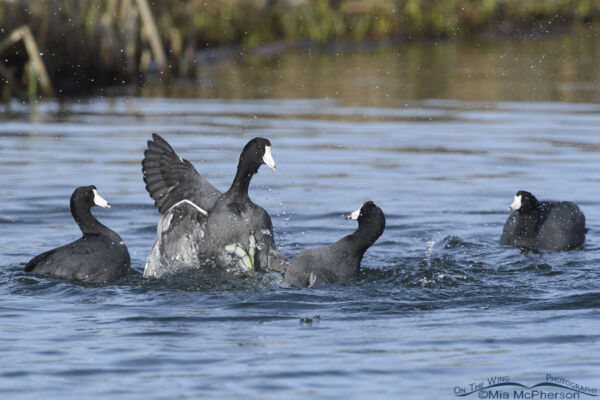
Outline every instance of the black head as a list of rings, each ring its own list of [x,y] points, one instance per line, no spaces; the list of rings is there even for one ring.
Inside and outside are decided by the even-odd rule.
[[[254,138],[247,143],[240,156],[240,165],[243,163],[249,167],[253,172],[257,171],[261,164],[265,164],[275,171],[276,169],[276,165],[271,153],[271,143],[268,139],[262,138]]]
[[[383,211],[372,201],[367,201],[362,205],[360,209],[356,210],[345,218],[350,219],[358,220],[359,226],[364,223],[368,223],[374,220],[380,220],[383,222],[383,226],[385,226],[385,217]]]
[[[83,186],[76,188],[71,197],[71,204],[80,204],[85,205],[90,208],[96,205],[105,208],[110,208],[109,203],[103,198],[99,194],[97,188],[93,185],[89,186]]]
[[[356,232],[350,236],[354,237],[359,241],[356,247],[356,250],[362,253],[380,237],[385,228],[385,217],[383,212],[373,201],[366,201],[360,209],[353,212],[346,218],[358,220],[358,228]]]
[[[518,210],[525,212],[530,211],[536,208],[539,204],[537,199],[529,192],[520,190],[515,195],[513,203],[510,205],[509,210],[514,211]]]

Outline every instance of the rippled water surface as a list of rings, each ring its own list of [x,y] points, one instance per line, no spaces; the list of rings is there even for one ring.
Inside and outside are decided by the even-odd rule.
[[[168,92],[185,98],[169,97],[148,87],[145,97],[109,97],[42,103],[32,108],[13,103],[0,106],[0,250],[0,397],[5,398],[129,398],[133,399],[212,398],[453,398],[453,387],[503,375],[532,386],[548,373],[594,387],[599,387],[600,267],[600,115],[598,71],[589,70],[590,57],[597,57],[598,45],[569,39],[555,38],[533,44],[464,47],[446,44],[428,53],[418,44],[368,53],[294,54],[208,68],[206,82]],[[271,213],[278,246],[287,255],[335,241],[356,227],[342,217],[371,198],[386,212],[387,230],[365,255],[360,282],[309,289],[286,288],[276,276],[231,280],[199,274],[149,282],[140,276],[154,237],[158,214],[144,188],[139,161],[151,132],[159,132],[216,187],[226,190],[232,179],[240,150],[248,139],[258,135],[271,138],[277,173],[263,167],[251,184],[251,198]],[[77,238],[79,233],[68,211],[68,199],[74,187],[94,183],[113,208],[94,210],[96,216],[126,239],[135,273],[114,286],[98,287],[28,275],[21,270],[32,256]],[[586,216],[589,230],[584,248],[578,251],[529,253],[497,244],[515,191],[526,188],[540,198],[577,201]],[[561,53],[566,39],[572,51],[534,65],[543,72],[532,75],[530,63],[514,61]],[[477,85],[467,79],[462,53],[471,55],[470,69],[489,70],[490,76],[477,74]],[[497,64],[477,64],[477,60],[508,60],[506,82]],[[459,88],[461,78],[469,91],[435,90],[440,81]],[[406,92],[406,85],[426,87],[430,78],[432,90]],[[303,58],[305,75],[294,72]],[[293,76],[303,77],[305,85],[290,81]],[[250,77],[239,78],[241,70],[250,71]],[[424,60],[414,55],[437,54]],[[243,89],[230,92],[234,83]],[[405,78],[399,71],[413,71]]]

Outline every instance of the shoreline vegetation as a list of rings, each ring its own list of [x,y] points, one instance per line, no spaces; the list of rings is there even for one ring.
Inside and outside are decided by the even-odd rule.
[[[199,68],[208,65],[219,49],[241,49],[236,53],[272,54],[290,48],[321,46],[333,43],[389,42],[436,38],[453,39],[468,39],[476,36],[545,35],[579,26],[590,28],[600,20],[600,0],[566,0],[562,1],[538,0],[234,0],[222,1],[200,0],[177,1],[173,0],[0,0],[0,83],[1,97],[33,101],[39,97],[79,95],[110,86],[141,85],[147,80],[194,79]]]

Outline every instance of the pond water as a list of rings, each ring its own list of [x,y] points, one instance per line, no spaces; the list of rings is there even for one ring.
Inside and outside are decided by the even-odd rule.
[[[136,95],[41,102],[32,108],[15,102],[0,106],[0,251],[0,395],[4,398],[117,398],[130,399],[213,398],[380,398],[435,399],[455,397],[455,391],[497,375],[531,386],[545,380],[548,373],[590,387],[599,388],[600,254],[600,71],[597,67],[600,43],[592,32],[564,36],[470,43],[407,43],[390,48],[309,50],[267,57],[234,59],[208,66],[196,84],[148,85]],[[263,167],[251,183],[250,196],[271,213],[278,246],[287,256],[335,241],[356,228],[342,217],[370,198],[386,213],[387,227],[382,237],[365,254],[360,282],[307,289],[288,288],[275,276],[221,281],[201,274],[149,281],[140,276],[160,218],[143,186],[140,162],[151,132],[159,132],[214,185],[225,190],[233,178],[239,152],[248,139],[260,135],[272,140],[277,173]],[[97,218],[122,236],[130,249],[134,273],[114,286],[91,286],[25,274],[22,266],[34,255],[80,237],[67,205],[74,187],[94,183],[113,208],[93,210]],[[576,201],[586,216],[589,230],[583,250],[564,252],[524,252],[497,244],[514,194],[522,188],[542,198]]]

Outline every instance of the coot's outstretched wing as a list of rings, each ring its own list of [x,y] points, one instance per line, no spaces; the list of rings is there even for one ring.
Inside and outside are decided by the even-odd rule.
[[[158,209],[162,215],[175,204],[183,200],[188,200],[207,211],[211,209],[221,193],[203,177],[199,174],[191,163],[178,155],[165,139],[154,132],[152,140],[148,141],[148,147],[145,151],[142,166],[143,177],[146,184],[146,188]]]

